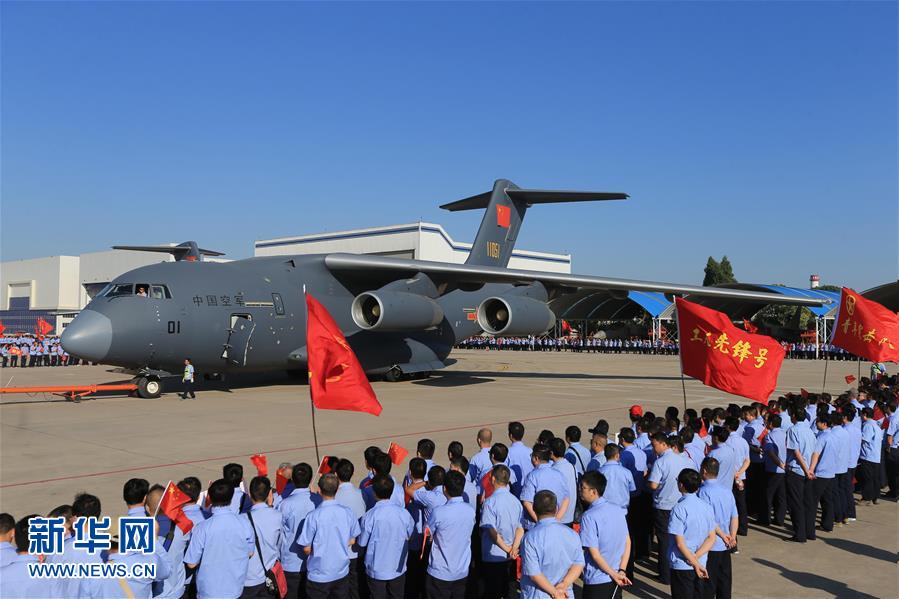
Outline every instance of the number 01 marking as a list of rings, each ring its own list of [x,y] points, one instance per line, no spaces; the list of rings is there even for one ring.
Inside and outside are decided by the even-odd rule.
[[[180,334],[181,330],[181,325],[180,321],[167,321],[167,330],[168,334]]]

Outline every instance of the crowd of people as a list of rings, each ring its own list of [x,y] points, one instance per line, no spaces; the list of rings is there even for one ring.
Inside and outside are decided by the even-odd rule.
[[[57,336],[21,335],[0,337],[0,362],[3,368],[10,367],[24,367],[69,366],[89,363],[69,355],[63,348]]]
[[[440,456],[432,439],[420,439],[404,473],[395,473],[394,454],[373,446],[363,451],[364,478],[349,458],[327,457],[316,471],[309,463],[280,463],[274,481],[260,474],[245,482],[241,464],[225,464],[221,478],[203,488],[198,477],[187,477],[176,484],[187,500],[181,514],[193,523],[187,534],[160,513],[156,554],[121,555],[114,544],[106,556],[78,548],[71,538],[76,519],[107,514],[154,515],[167,488],[140,478],[123,484],[123,505],[102,509],[98,497],[83,492],[48,515],[65,519],[66,537],[61,553],[44,557],[29,554],[29,522],[38,515],[0,515],[0,597],[259,598],[277,596],[280,579],[289,598],[379,599],[570,598],[577,583],[584,599],[616,597],[635,580],[635,562],[652,569],[674,598],[730,598],[733,579],[731,563],[751,522],[792,532],[789,540],[801,545],[856,521],[857,507],[875,505],[886,487],[894,500],[899,492],[899,378],[860,379],[858,386],[837,397],[823,394],[790,394],[764,404],[680,410],[671,406],[660,416],[633,404],[628,411],[629,425],[616,431],[603,419],[585,432],[574,423],[559,434],[544,429],[526,446],[524,424],[510,421],[500,441],[488,427],[477,431],[475,450],[466,459],[463,444],[454,440]],[[34,579],[27,576],[27,566],[42,559],[52,563],[124,562],[142,559],[157,563],[156,579]]]
[[[587,353],[665,355],[679,355],[679,345],[676,340],[648,339],[643,338],[611,339],[591,337],[563,336],[559,337],[530,335],[517,337],[485,336],[476,336],[463,340],[456,345],[457,348],[493,350],[528,351],[560,351]],[[804,359],[855,360],[858,358],[843,349],[831,344],[798,343],[782,341],[781,345],[785,349],[787,358]]]

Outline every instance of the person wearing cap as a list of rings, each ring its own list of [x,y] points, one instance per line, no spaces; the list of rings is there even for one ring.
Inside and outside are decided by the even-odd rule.
[[[629,418],[631,422],[631,428],[636,434],[638,431],[638,423],[642,418],[644,413],[642,407],[638,404],[633,404],[629,409]]]

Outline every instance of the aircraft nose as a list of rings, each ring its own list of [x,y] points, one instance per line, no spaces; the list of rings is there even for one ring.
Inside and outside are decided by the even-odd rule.
[[[83,310],[65,329],[61,337],[61,343],[65,351],[74,356],[91,361],[98,362],[106,358],[112,343],[112,328],[110,318],[93,310]]]

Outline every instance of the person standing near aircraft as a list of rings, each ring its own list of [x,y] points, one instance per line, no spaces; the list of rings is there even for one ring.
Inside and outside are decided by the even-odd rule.
[[[184,400],[188,399],[188,395],[190,395],[190,399],[197,399],[193,389],[195,370],[189,358],[185,358],[184,363],[184,369],[182,379],[183,388],[182,399]]]

